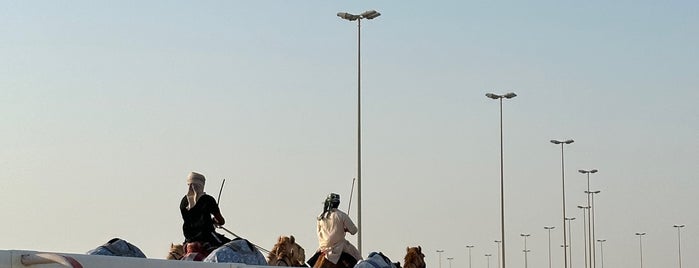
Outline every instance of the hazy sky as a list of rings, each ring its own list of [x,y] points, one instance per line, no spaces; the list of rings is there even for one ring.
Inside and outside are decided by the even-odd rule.
[[[552,237],[554,267],[563,266],[561,151],[550,139],[575,139],[565,150],[565,173],[568,216],[577,218],[572,225],[573,266],[583,267],[583,213],[577,206],[586,204],[586,178],[577,169],[600,169],[590,177],[591,190],[602,190],[596,197],[595,238],[604,240],[604,264],[610,267],[638,267],[640,242],[634,232],[643,232],[643,259],[645,267],[676,267],[678,257],[677,224],[686,224],[681,234],[684,267],[699,267],[699,175],[699,107],[699,1],[294,1],[5,1],[0,4],[0,196],[0,248],[84,253],[117,236],[133,243],[151,258],[165,258],[170,243],[183,241],[178,203],[186,191],[185,179],[191,170],[207,175],[207,193],[217,197],[222,179],[227,179],[220,201],[227,228],[269,250],[279,235],[293,234],[309,255],[317,248],[316,221],[326,195],[334,191],[342,196],[341,208],[347,211],[353,178],[357,171],[357,24],[339,19],[336,12],[360,13],[375,8],[383,16],[362,23],[362,201],[363,255],[380,250],[394,261],[403,261],[406,247],[421,245],[429,267],[439,267],[438,249],[443,249],[442,266],[468,267],[467,245],[472,245],[473,267],[486,267],[486,253],[492,253],[491,268],[497,265],[496,239],[500,238],[499,104],[483,94],[516,92],[518,96],[503,103],[506,249],[508,267],[524,267],[522,233],[528,233],[529,267],[548,266],[548,236],[543,226],[555,226]],[[357,220],[356,191],[349,214]]]

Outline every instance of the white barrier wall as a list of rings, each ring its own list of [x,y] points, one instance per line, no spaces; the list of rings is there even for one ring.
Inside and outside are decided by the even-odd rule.
[[[209,263],[173,260],[151,259],[94,255],[53,253],[42,253],[33,251],[15,250],[0,250],[0,268],[66,268],[70,267],[77,268],[174,268],[269,268],[269,266],[261,266],[232,263]],[[23,260],[27,265],[23,264]]]

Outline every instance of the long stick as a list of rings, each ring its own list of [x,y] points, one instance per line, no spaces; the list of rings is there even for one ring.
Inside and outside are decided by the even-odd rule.
[[[235,237],[241,239],[245,239],[237,235],[231,231],[226,228],[222,226],[218,226],[218,228],[220,228],[224,230]],[[270,251],[265,249],[261,247],[256,244],[253,243],[248,240],[251,244],[261,251],[267,253],[271,252]]]
[[[351,190],[350,197],[348,204],[348,208],[347,213],[348,214],[350,213],[352,197],[354,188],[354,186],[356,178],[353,178]]]
[[[218,205],[220,202],[220,200],[223,187],[225,183],[225,179],[223,179],[220,189],[218,196],[217,203]]]

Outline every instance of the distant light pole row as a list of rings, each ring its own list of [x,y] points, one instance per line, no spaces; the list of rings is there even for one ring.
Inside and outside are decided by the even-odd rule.
[[[505,268],[506,261],[505,254],[505,233],[504,206],[504,180],[503,147],[503,131],[502,108],[502,102],[503,98],[508,99],[513,98],[517,96],[515,93],[512,92],[501,95],[499,95],[492,93],[487,93],[486,95],[487,97],[495,100],[499,100],[500,108],[500,195],[501,203],[500,201],[501,209],[501,240],[500,238],[502,249],[502,268]],[[500,262],[500,256],[499,259]]]

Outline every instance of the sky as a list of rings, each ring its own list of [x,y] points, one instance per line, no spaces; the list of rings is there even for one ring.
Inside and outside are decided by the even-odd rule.
[[[564,174],[567,217],[575,217],[570,229],[573,266],[584,267],[583,211],[576,206],[587,204],[587,177],[576,170],[599,169],[588,181],[595,194],[595,238],[607,240],[597,250],[597,265],[637,267],[642,255],[644,267],[677,267],[680,248],[684,267],[699,267],[699,177],[695,170],[699,161],[699,26],[699,1],[323,1],[3,1],[0,6],[0,192],[1,199],[0,248],[83,253],[117,236],[139,247],[150,258],[165,258],[170,244],[183,242],[178,204],[186,191],[186,176],[194,170],[207,176],[206,192],[216,197],[225,178],[219,201],[227,229],[269,250],[280,235],[294,235],[309,256],[317,248],[316,219],[329,192],[341,194],[341,206],[357,222],[357,143],[357,24],[337,18],[336,13],[378,10],[382,16],[361,23],[361,103],[362,255],[379,250],[394,261],[403,261],[406,246],[422,246],[428,267],[469,267],[468,245],[472,245],[471,266],[477,267],[497,265],[498,249],[493,241],[500,239],[500,106],[484,94],[514,92],[519,96],[502,102],[506,266],[524,267],[523,233],[527,233],[528,266],[548,266],[548,233],[543,226],[556,226],[551,235],[553,267],[562,267]],[[574,139],[564,148],[562,168],[561,147],[548,142],[553,139]],[[346,236],[356,246],[357,236]],[[641,240],[635,232],[647,232]]]

